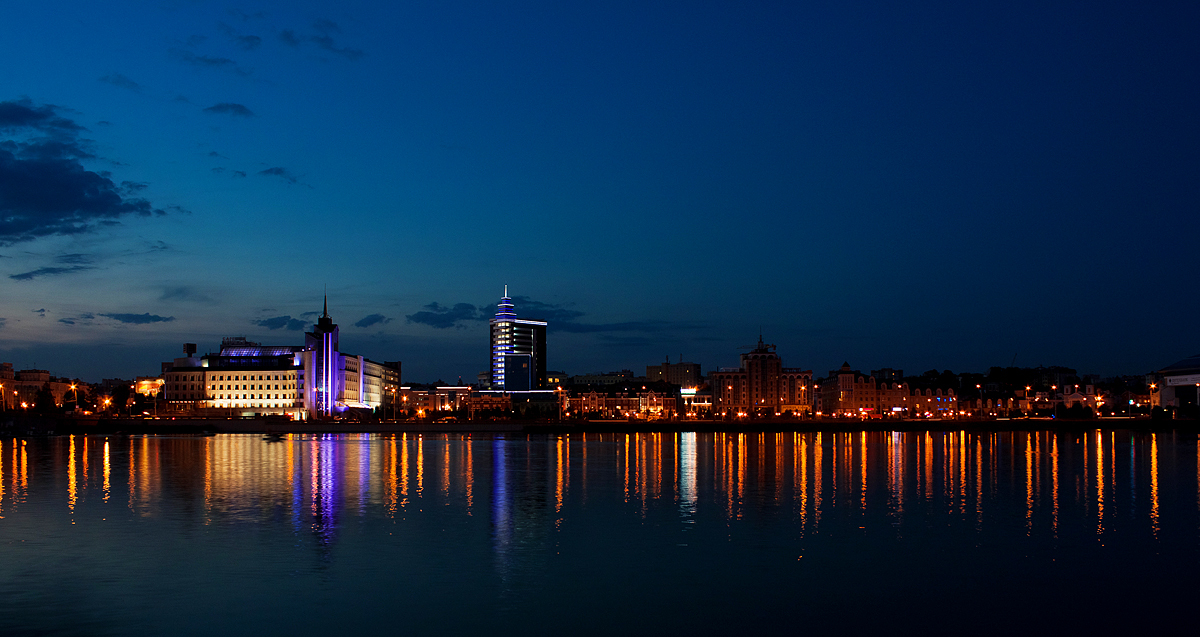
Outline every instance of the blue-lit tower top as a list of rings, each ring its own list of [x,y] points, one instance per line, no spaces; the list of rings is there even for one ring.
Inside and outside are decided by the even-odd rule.
[[[508,295],[507,284],[504,287],[504,295],[498,304],[498,309],[496,313],[495,318],[500,320],[516,318],[515,307],[511,299]]]
[[[508,294],[507,285],[504,285],[504,295],[498,304],[495,316],[491,321],[491,383],[493,389],[503,389],[505,385],[505,356],[514,353],[514,346],[512,328],[513,322],[516,318],[515,306]]]

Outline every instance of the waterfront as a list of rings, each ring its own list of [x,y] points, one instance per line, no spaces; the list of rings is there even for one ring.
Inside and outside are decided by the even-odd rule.
[[[0,440],[0,632],[4,634],[302,634],[362,632],[535,634],[799,632],[1084,632],[1107,634],[1185,621],[1200,580],[1200,450],[1195,433],[1089,430],[1024,432],[674,433],[538,435],[293,435],[274,442],[255,435],[175,437],[69,436]]]

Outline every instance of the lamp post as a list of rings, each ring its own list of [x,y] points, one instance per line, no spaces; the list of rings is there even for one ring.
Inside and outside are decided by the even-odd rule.
[[[78,404],[77,385],[73,383],[70,385],[70,389],[73,391],[74,397],[74,410],[78,412]]]
[[[1057,385],[1052,385],[1052,394],[1051,398],[1054,417],[1056,420],[1057,416],[1057,408],[1058,404],[1057,397]]]

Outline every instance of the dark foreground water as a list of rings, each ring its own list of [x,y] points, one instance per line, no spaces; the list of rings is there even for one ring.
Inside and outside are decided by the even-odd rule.
[[[1195,630],[1200,597],[1200,451],[1195,433],[1086,432],[661,434],[511,437],[330,435],[269,442],[257,436],[178,437],[63,437],[0,441],[0,635],[41,634],[116,635],[573,634],[1013,634],[1144,634]]]

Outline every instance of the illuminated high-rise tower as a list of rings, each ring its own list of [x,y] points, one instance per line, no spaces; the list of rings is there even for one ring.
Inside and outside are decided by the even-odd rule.
[[[546,371],[546,321],[518,319],[506,285],[504,295],[498,304],[496,315],[490,322],[491,346],[491,389],[502,391],[524,391],[544,388]]]
[[[345,365],[339,350],[339,329],[328,314],[327,298],[324,304],[323,311],[312,331],[305,334],[305,353],[304,360],[306,389],[303,403],[311,415],[328,417],[334,415],[344,384],[344,373]]]

